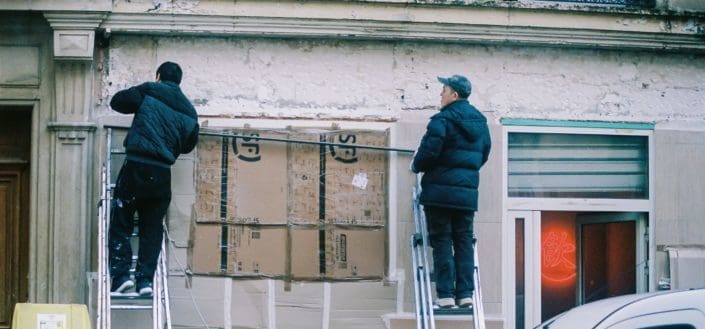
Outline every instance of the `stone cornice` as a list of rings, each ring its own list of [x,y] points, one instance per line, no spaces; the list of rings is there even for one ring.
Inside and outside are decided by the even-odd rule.
[[[324,38],[341,39],[472,43],[506,45],[565,46],[596,48],[705,52],[705,37],[698,21],[676,20],[662,21],[660,17],[596,15],[592,17],[583,13],[571,19],[570,14],[526,11],[499,14],[497,8],[479,13],[478,19],[463,21],[457,18],[457,13],[441,12],[449,17],[438,17],[432,20],[416,19],[405,20],[369,18],[349,19],[345,18],[218,15],[133,13],[111,13],[100,27],[115,33],[156,34],[175,35],[213,35],[288,38]],[[400,17],[415,17],[407,9]],[[423,16],[428,13],[420,12],[418,16]]]
[[[77,30],[95,30],[105,18],[107,14],[106,12],[84,12],[67,11],[63,12],[45,12],[44,15],[51,26],[54,30],[60,29]]]

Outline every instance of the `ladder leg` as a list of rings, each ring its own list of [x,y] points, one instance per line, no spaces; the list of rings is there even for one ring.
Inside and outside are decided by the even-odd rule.
[[[168,270],[166,261],[167,247],[166,241],[168,237],[165,232],[165,236],[162,243],[162,251],[161,264],[163,277],[162,282],[163,300],[162,300],[164,307],[166,326],[167,329],[171,329],[172,327],[170,312],[170,301],[168,285]]]
[[[162,275],[161,273],[161,269],[159,265],[161,261],[161,254],[158,261],[157,266],[153,280],[152,308],[153,320],[153,329],[159,329],[163,328],[162,312],[161,301],[161,279]]]
[[[479,263],[477,247],[477,241],[478,240],[474,239],[474,253],[475,265],[473,270],[474,272],[474,280],[475,291],[473,295],[473,311],[474,329],[485,329],[486,326],[485,321],[484,306],[483,304],[481,284],[479,267]]]
[[[416,231],[411,240],[412,248],[412,259],[415,283],[416,312],[417,328],[424,329],[435,329],[435,319],[433,305],[429,268],[428,245],[425,218],[422,207],[417,200],[420,193],[420,177],[417,176],[417,185],[412,194],[414,219]]]
[[[429,268],[428,245],[428,241],[425,228],[422,233],[423,237],[422,240],[421,253],[423,264],[423,280],[424,284],[422,286],[425,291],[425,303],[428,315],[429,327],[427,327],[431,329],[435,329],[435,317],[433,307],[433,303],[431,283]],[[425,220],[421,220],[424,222],[425,226]]]
[[[104,240],[103,235],[103,222],[102,218],[104,214],[103,203],[104,194],[105,174],[106,176],[105,165],[101,169],[101,193],[98,210],[98,251],[98,270],[96,298],[97,300],[97,308],[96,325],[98,329],[104,329],[103,319],[105,315],[104,310],[104,301],[102,297],[104,281],[103,280],[104,275],[103,262],[104,253],[105,251],[102,245]]]
[[[157,263],[153,280],[152,312],[153,314],[153,329],[171,329],[171,321],[169,300],[168,283],[167,285],[168,275],[166,260],[166,240],[168,237],[165,230],[165,235],[162,240],[161,251]]]
[[[102,315],[101,320],[102,326],[99,325],[99,329],[111,329],[112,317],[111,298],[110,293],[109,248],[108,238],[110,221],[112,194],[111,184],[112,182],[111,176],[112,144],[112,129],[108,129],[106,133],[106,147],[105,161],[103,168],[102,189],[103,197],[101,202],[102,210],[102,215],[99,226],[102,230],[99,241],[99,249],[101,252],[101,257],[99,257],[99,263],[101,267],[100,279],[102,283],[102,289],[99,289],[99,297],[102,307]]]
[[[418,257],[417,242],[416,244],[417,237],[414,235],[411,236],[412,260],[414,284],[415,307],[416,323],[416,329],[424,329],[424,315],[422,312],[422,304],[420,297],[421,290],[420,286],[421,274],[418,267]]]
[[[108,246],[107,239],[110,209],[110,166],[106,164],[101,167],[101,197],[98,212],[98,279],[98,286],[96,294],[97,300],[97,308],[96,325],[98,329],[110,329],[111,325],[110,292],[110,283],[108,263]],[[108,146],[111,140],[108,134]]]

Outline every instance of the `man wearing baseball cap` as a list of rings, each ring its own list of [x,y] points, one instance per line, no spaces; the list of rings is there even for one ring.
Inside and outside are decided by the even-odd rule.
[[[478,208],[479,170],[488,159],[491,143],[486,117],[467,101],[472,91],[470,80],[460,75],[453,75],[449,77],[438,77],[438,81],[443,84],[440,112],[432,116],[412,162],[411,170],[416,173],[423,172],[420,202],[423,206],[427,221],[430,243],[433,249],[434,272],[436,276],[436,306],[441,308],[468,307],[472,305],[472,296],[474,291],[473,274],[474,264],[473,227],[474,213]]]

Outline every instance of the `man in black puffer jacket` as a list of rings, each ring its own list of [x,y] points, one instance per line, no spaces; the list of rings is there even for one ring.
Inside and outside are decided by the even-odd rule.
[[[138,260],[135,273],[137,284],[136,290],[140,295],[147,296],[152,295],[152,282],[163,238],[163,220],[171,199],[171,167],[179,155],[191,152],[197,144],[199,128],[196,111],[179,87],[183,73],[177,63],[165,62],[157,69],[156,78],[157,82],[148,82],[120,91],[113,96],[110,104],[113,109],[124,114],[134,114],[132,124],[125,139],[126,159],[119,173],[113,197],[109,235],[111,286],[111,292],[122,293],[136,285],[129,275],[132,259],[130,237],[133,231],[133,219],[136,211],[138,215],[139,237]]]
[[[416,173],[424,171],[420,200],[427,218],[430,243],[433,249],[434,270],[436,277],[437,306],[442,308],[461,307],[469,307],[472,303],[472,296],[474,291],[473,274],[474,263],[473,228],[474,213],[478,208],[479,171],[488,158],[491,146],[491,142],[486,119],[467,99],[471,92],[471,84],[465,76],[455,75],[448,78],[437,78],[443,85],[440,112],[432,116],[411,165],[411,170]]]

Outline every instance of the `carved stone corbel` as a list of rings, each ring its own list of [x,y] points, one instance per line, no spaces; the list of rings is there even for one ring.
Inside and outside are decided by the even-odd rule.
[[[54,41],[54,60],[73,60],[92,61],[95,36],[95,31],[108,14],[104,13],[65,12],[48,12],[43,14],[54,31],[53,43]]]

